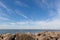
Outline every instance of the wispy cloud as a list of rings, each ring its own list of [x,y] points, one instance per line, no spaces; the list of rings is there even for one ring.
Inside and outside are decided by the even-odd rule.
[[[4,17],[8,17],[8,16],[1,7],[0,9],[0,17],[3,16]]]
[[[3,20],[9,20],[9,19],[4,17],[0,17],[0,21]]]
[[[9,16],[5,13],[4,12],[1,8],[0,13],[0,21],[5,20],[9,20],[9,18],[6,18]]]
[[[35,4],[39,7],[43,9],[51,9],[55,8],[55,3],[58,1],[55,0],[54,2],[52,1],[51,0],[49,4],[49,0],[34,0]]]
[[[11,20],[9,19],[11,14],[14,14],[14,12],[10,7],[9,9],[7,4],[6,6],[3,2],[0,1],[0,21],[3,20]]]
[[[14,3],[22,7],[30,8],[26,3],[19,1],[17,1]]]
[[[5,4],[0,1],[0,6],[4,8],[9,11],[9,10]]]
[[[26,19],[28,20],[26,21],[30,20],[28,21],[32,21],[32,19],[29,19],[29,17],[25,15],[21,12],[19,10],[15,10],[16,13],[21,16],[25,18]]]
[[[12,13],[14,13],[14,11],[2,2],[0,0],[0,6],[4,8],[4,10],[5,8],[7,12],[11,14]],[[2,9],[3,8],[0,9],[1,11]]]
[[[4,12],[2,8],[0,8],[0,21],[5,20],[9,20],[7,17],[9,16]],[[2,7],[7,10],[10,10],[5,6],[7,5],[4,5],[0,0],[0,7]]]
[[[17,10],[15,10],[18,15],[22,16],[27,19],[28,17],[24,15],[24,14]]]
[[[1,15],[0,16],[3,16],[10,17],[8,16],[14,14],[17,14],[25,18],[26,19],[31,21],[31,19],[30,19],[25,15],[21,12],[17,10],[14,11],[6,6],[5,4],[0,1],[0,6],[6,9],[7,13],[10,15],[6,15],[8,14],[4,13],[2,9],[0,9],[1,12],[0,13]],[[22,4],[22,6],[27,6],[25,4],[21,2]],[[18,2],[19,2],[19,1],[18,0]]]

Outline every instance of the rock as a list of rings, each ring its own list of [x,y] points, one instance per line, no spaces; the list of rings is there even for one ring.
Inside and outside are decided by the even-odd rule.
[[[13,34],[7,33],[2,35],[3,37],[4,38],[9,36]]]
[[[60,40],[60,38],[57,39]]]
[[[55,32],[47,32],[49,31],[45,32],[37,33],[35,35],[35,40],[57,40],[60,36],[57,35],[60,35],[59,33]]]
[[[16,38],[15,36],[15,40],[23,40],[21,38],[22,34],[18,32],[18,33],[15,34]]]
[[[3,37],[1,33],[0,36],[0,40],[4,38]]]
[[[3,40],[1,37],[0,40]]]
[[[5,34],[3,34],[3,40],[12,40],[14,37],[14,35],[9,33]]]
[[[43,32],[32,34],[29,32],[28,32],[24,34],[17,32],[19,33],[13,34],[8,33],[4,34],[0,34],[0,40],[60,40],[60,32],[50,32],[47,31]]]
[[[31,36],[32,34],[30,32],[28,32],[24,34]]]
[[[22,39],[25,40],[35,40],[32,36],[24,34],[23,36],[22,34]]]
[[[30,33],[29,35],[27,34],[23,34],[17,33],[16,36],[15,40],[34,40],[34,39],[31,35],[30,37]]]

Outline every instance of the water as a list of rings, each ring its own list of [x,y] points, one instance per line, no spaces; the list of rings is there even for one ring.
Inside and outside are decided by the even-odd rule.
[[[21,30],[17,29],[0,29],[0,34],[10,33],[14,33],[12,34],[19,32],[24,33],[28,32],[33,33],[46,31],[47,30],[42,30],[38,29],[35,30],[31,29],[33,30],[29,29],[19,29]],[[53,31],[51,32],[56,31],[60,31],[60,30],[48,30],[49,31]]]

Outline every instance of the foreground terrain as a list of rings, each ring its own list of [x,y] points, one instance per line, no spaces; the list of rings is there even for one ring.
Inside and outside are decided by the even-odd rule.
[[[60,32],[52,32],[44,31],[46,32],[42,32],[31,34],[33,33],[28,32],[24,34],[20,33],[20,32],[13,34],[8,33],[4,34],[0,34],[0,40],[60,40]]]

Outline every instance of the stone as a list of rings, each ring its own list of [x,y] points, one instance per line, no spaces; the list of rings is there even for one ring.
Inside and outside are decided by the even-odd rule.
[[[15,34],[5,33],[7,34],[0,34],[0,40],[60,40],[60,32],[52,32],[44,31],[46,32],[42,32],[33,34],[29,32],[28,32],[24,34],[23,34],[19,32]]]
[[[15,40],[23,40],[21,38],[22,34],[18,32],[18,33],[15,34],[16,38],[15,36]]]
[[[3,40],[12,40],[13,36],[14,38],[13,34],[7,33],[8,34],[3,34]]]

